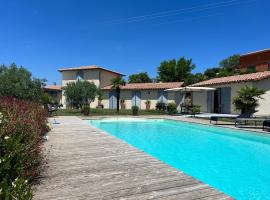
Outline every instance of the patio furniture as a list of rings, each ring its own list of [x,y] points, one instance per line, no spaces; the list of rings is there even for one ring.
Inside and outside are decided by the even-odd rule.
[[[239,125],[243,125],[244,122],[244,125],[247,125],[247,122],[254,122],[254,125],[257,126],[257,122],[261,122],[265,119],[261,118],[256,118],[253,117],[249,118],[236,118],[235,121],[235,127],[239,127]]]
[[[264,120],[263,123],[263,130],[270,130],[270,120],[268,119],[266,120]]]
[[[57,106],[53,106],[50,104],[47,105],[47,110],[49,117],[51,117],[53,113],[57,111],[58,109],[58,107]]]
[[[248,112],[241,114],[237,116],[229,116],[223,115],[225,116],[221,115],[216,115],[215,117],[215,115],[210,117],[210,124],[214,124],[211,122],[215,121],[215,125],[217,125],[219,120],[222,118],[235,120],[235,124],[237,119],[241,119],[245,118],[245,119],[249,118],[248,119],[252,117],[255,112],[258,112],[256,111],[251,111],[249,112]]]

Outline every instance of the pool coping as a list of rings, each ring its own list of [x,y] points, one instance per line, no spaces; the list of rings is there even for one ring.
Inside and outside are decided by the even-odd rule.
[[[236,130],[240,130],[244,132],[246,131],[249,132],[253,132],[257,133],[261,135],[265,135],[270,137],[270,132],[265,131],[252,128],[238,127],[233,126],[235,125],[229,124],[224,125],[216,124],[210,124],[209,121],[210,120],[198,118],[192,118],[188,117],[186,118],[182,118],[175,116],[165,115],[144,115],[140,116],[124,115],[120,115],[116,116],[112,115],[110,116],[91,116],[93,117],[80,116],[79,118],[83,120],[92,120],[96,119],[113,118],[135,118],[154,119],[166,119],[176,121],[191,123],[199,124],[208,126],[213,127],[219,127],[223,128]]]

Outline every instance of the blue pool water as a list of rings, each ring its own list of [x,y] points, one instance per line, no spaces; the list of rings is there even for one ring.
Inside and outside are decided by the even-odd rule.
[[[120,120],[93,120],[89,121],[90,124],[111,134],[144,151],[174,167],[228,194],[237,199],[270,199],[270,136],[249,132],[189,123],[179,122],[168,120],[141,120],[137,121],[118,119]]]

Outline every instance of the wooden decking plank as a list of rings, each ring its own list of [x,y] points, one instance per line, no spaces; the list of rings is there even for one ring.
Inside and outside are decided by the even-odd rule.
[[[115,137],[87,124],[87,123],[76,117],[60,117],[56,119],[61,123],[53,127],[55,128],[51,131],[49,140],[46,144],[47,148],[51,146],[49,157],[49,167],[44,175],[44,179],[40,185],[36,186],[36,190],[34,199],[66,199],[64,200],[73,199],[105,199],[127,199],[131,200],[156,198],[165,199],[194,199],[202,198],[217,199],[230,197],[193,178],[174,168],[139,150]]]

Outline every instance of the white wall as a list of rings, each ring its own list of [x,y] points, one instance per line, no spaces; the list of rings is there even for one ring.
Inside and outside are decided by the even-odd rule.
[[[144,103],[148,100],[151,102],[150,107],[150,109],[155,109],[156,107],[158,92],[158,90],[141,90],[141,109],[146,109],[146,104]],[[127,109],[131,109],[132,107],[132,90],[121,90],[120,95],[120,99],[124,99],[125,101],[126,110]],[[103,92],[103,98],[102,102],[104,106],[104,108],[108,109],[109,107],[109,91],[105,90]],[[173,102],[175,102],[175,93],[173,92],[168,92],[168,103]]]
[[[200,107],[200,111],[203,112],[207,112],[207,91],[202,91],[204,92],[193,92],[192,98],[193,102],[193,105],[199,105]]]
[[[262,94],[263,99],[259,99],[259,106],[255,109],[259,111],[254,115],[266,115],[270,116],[270,79],[266,79],[261,81],[255,82],[254,81],[253,86],[264,90],[267,92],[263,95]]]

